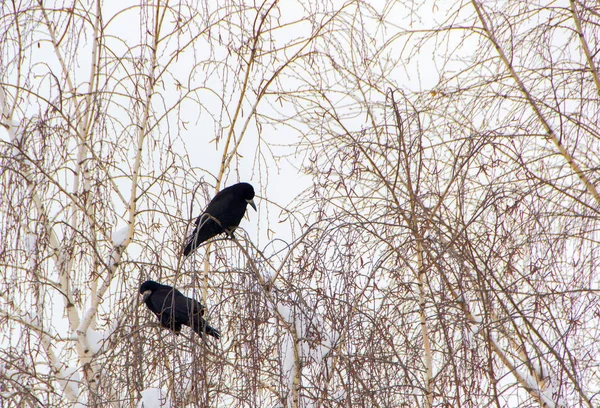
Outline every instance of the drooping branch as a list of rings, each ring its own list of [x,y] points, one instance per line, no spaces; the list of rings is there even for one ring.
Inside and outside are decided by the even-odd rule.
[[[580,42],[582,48],[585,54],[589,69],[594,81],[596,88],[596,92],[600,98],[600,80],[597,68],[595,64],[590,51],[589,46],[583,31],[581,23],[581,19],[578,12],[575,0],[570,0],[571,13],[572,13],[575,24],[576,29]]]
[[[77,402],[79,396],[73,386],[73,382],[68,381],[64,372],[64,364],[56,354],[54,348],[56,343],[57,337],[50,334],[41,326],[38,318],[32,316],[14,306],[11,312],[0,309],[0,319],[4,319],[16,322],[33,331],[38,336],[41,345],[46,355],[47,360],[51,370],[66,396],[69,402],[73,403]]]
[[[540,122],[545,131],[546,137],[551,140],[561,155],[583,184],[586,189],[591,195],[600,208],[600,195],[595,186],[578,164],[573,155],[569,153],[548,121],[529,90],[525,85],[511,62],[508,58],[495,35],[493,27],[488,23],[486,14],[482,4],[476,0],[472,0],[472,4],[482,25],[482,27],[489,40],[493,45],[504,65],[517,85],[520,91]]]

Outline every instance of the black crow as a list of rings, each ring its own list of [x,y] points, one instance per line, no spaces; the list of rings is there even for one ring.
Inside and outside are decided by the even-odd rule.
[[[182,293],[170,286],[161,284],[154,281],[149,280],[140,285],[140,291],[147,306],[159,319],[162,326],[171,330],[179,336],[182,324],[190,327],[202,337],[204,332],[216,338],[220,338],[220,332],[207,324],[207,323],[202,317],[204,313],[204,307],[194,299],[185,297]]]
[[[245,214],[247,204],[250,204],[256,211],[256,206],[253,200],[255,193],[252,185],[245,183],[238,183],[222,190],[211,200],[206,209],[198,218],[195,223],[196,225],[192,234],[188,239],[184,252],[185,257],[190,255],[200,244],[217,235],[224,232],[231,236]]]

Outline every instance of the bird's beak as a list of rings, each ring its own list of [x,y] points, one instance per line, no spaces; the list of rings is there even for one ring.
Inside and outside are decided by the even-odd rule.
[[[143,299],[145,302],[152,293],[152,291],[151,290],[147,290],[142,293],[143,297]]]
[[[253,199],[249,199],[251,200],[246,200],[248,204],[250,204],[255,211],[257,211],[257,208],[255,204]]]

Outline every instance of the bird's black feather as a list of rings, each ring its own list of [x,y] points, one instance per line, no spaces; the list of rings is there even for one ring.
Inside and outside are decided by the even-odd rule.
[[[175,288],[149,280],[140,285],[140,294],[144,295],[144,300],[149,309],[159,318],[162,326],[171,330],[176,334],[180,333],[182,325],[190,326],[198,335],[208,334],[216,338],[220,338],[220,332],[209,325],[202,317],[204,314],[204,307],[194,299],[185,296]]]
[[[224,232],[233,235],[233,232],[239,224],[245,213],[248,203],[256,210],[253,200],[255,195],[254,188],[249,183],[238,183],[222,190],[211,200],[206,209],[197,219],[195,223],[195,228],[192,234],[188,239],[184,251],[184,255],[188,256],[202,243],[219,234]]]

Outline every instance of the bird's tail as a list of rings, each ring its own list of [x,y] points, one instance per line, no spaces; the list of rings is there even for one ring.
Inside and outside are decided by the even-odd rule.
[[[198,335],[202,336],[205,334],[211,335],[217,339],[221,338],[220,337],[220,331],[207,324],[207,323],[204,319],[200,318],[199,320],[200,320],[199,324],[194,325],[193,329]]]
[[[194,240],[195,242],[195,236],[193,235],[189,240],[187,244],[184,249],[183,253],[186,257],[190,255],[190,253],[194,250],[196,246]]]

